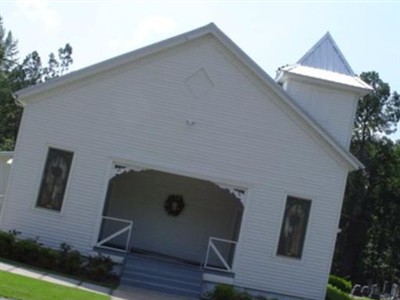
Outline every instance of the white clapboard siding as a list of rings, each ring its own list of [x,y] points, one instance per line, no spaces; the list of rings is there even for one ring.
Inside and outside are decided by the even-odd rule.
[[[327,87],[322,85],[318,86],[303,82],[296,82],[295,80],[291,80],[287,85],[287,91],[301,108],[305,111],[341,145],[346,149],[349,148],[352,132],[355,111],[359,95],[355,92],[336,89],[331,87]]]
[[[1,212],[6,192],[8,184],[10,171],[13,158],[13,152],[5,151],[1,152],[0,153],[0,219],[1,217]]]
[[[8,182],[9,175],[13,158],[13,152],[9,152],[3,151],[5,152],[0,152],[0,195],[5,195]]]
[[[90,251],[97,237],[111,161],[120,159],[166,171],[235,183],[249,190],[234,267],[236,285],[290,295],[299,295],[308,299],[323,299],[330,266],[347,170],[305,130],[299,121],[294,120],[272,100],[275,96],[266,87],[261,89],[259,80],[242,65],[236,61],[215,41],[206,37],[110,72],[98,75],[74,85],[43,95],[26,106],[23,124],[16,151],[16,163],[13,169],[6,209],[1,226],[3,230],[18,229],[26,236],[38,236],[43,243],[55,246],[64,241],[83,251]],[[61,214],[33,209],[37,195],[48,146],[64,148],[75,152],[66,195]],[[287,194],[313,199],[302,261],[274,257]],[[202,96],[196,96],[189,90],[186,80],[201,69],[206,72],[214,87]],[[186,125],[186,120],[196,121],[193,126]]]

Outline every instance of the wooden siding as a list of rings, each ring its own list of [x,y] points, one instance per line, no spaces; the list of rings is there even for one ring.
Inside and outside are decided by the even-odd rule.
[[[13,152],[0,152],[0,219],[1,217],[1,213],[4,199],[9,179],[9,175],[11,168],[11,163],[9,163],[10,159],[12,161],[13,156]]]
[[[313,86],[308,83],[296,81],[293,79],[286,84],[286,90],[290,96],[291,95],[295,102],[339,143],[343,148],[348,149],[350,144],[351,137],[353,126],[354,115],[357,104],[358,97],[355,93],[343,91],[321,86]]]
[[[0,152],[0,195],[4,195],[5,194],[8,181],[9,177],[9,173],[11,168],[11,163],[9,163],[9,160],[12,160],[13,156],[13,152]]]
[[[328,32],[298,61],[299,64],[316,68],[344,74],[354,76],[354,72],[353,71],[340,50],[331,36],[329,32]]]
[[[19,229],[25,236],[40,237],[40,241],[53,246],[66,242],[83,251],[89,251],[96,240],[112,158],[119,158],[145,165],[156,166],[161,170],[229,183],[236,183],[248,188],[248,194],[235,263],[235,285],[313,299],[323,299],[333,251],[346,176],[346,171],[320,144],[315,137],[307,133],[302,124],[286,114],[264,85],[212,39],[203,38],[129,65],[88,79],[76,84],[42,96],[26,106],[23,124],[16,151],[2,229]],[[34,209],[48,145],[75,152],[64,204],[60,214]],[[302,260],[298,261],[275,256],[286,195],[293,195],[312,199],[311,212]],[[212,83],[212,89],[202,97],[194,95],[187,86],[186,80],[201,69],[205,70]],[[186,120],[196,121],[193,126],[186,125]]]

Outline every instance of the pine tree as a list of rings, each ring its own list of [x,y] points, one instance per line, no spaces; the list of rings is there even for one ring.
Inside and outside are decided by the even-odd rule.
[[[18,60],[18,42],[13,37],[11,31],[7,32],[3,25],[2,17],[0,15],[0,151],[13,150],[15,143],[22,114],[22,108],[16,105],[13,95],[13,92],[51,79],[60,76],[68,71],[69,66],[73,63],[72,56],[72,47],[68,44],[58,50],[58,58],[51,52],[47,65],[43,67],[40,55],[35,51],[27,55],[25,59],[20,64]]]

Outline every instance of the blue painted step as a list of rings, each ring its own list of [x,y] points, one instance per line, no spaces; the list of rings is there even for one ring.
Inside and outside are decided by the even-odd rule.
[[[191,297],[196,298],[200,298],[201,284],[201,270],[197,267],[183,264],[176,262],[150,258],[138,255],[131,255],[126,258],[124,269],[121,278],[121,283],[127,285],[171,294]]]

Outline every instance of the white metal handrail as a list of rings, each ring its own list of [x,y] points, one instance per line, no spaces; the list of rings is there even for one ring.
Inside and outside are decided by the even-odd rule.
[[[105,220],[117,221],[118,222],[127,223],[127,226],[126,226],[103,239],[97,242],[96,246],[99,247],[121,251],[127,252],[129,250],[129,246],[131,235],[133,224],[132,220],[128,220],[117,218],[105,216],[102,216],[102,224],[103,226]],[[124,250],[117,248],[106,246],[104,244],[117,237],[125,233],[126,232],[128,232]]]
[[[232,273],[232,266],[230,262],[228,262],[216,245],[215,241],[233,245],[236,246],[237,242],[235,241],[224,239],[214,237],[210,237],[209,240],[206,257],[205,259],[204,268],[215,270],[228,272]],[[209,263],[210,255],[211,251],[215,254],[218,259],[222,264],[224,268],[220,268],[212,266]]]

